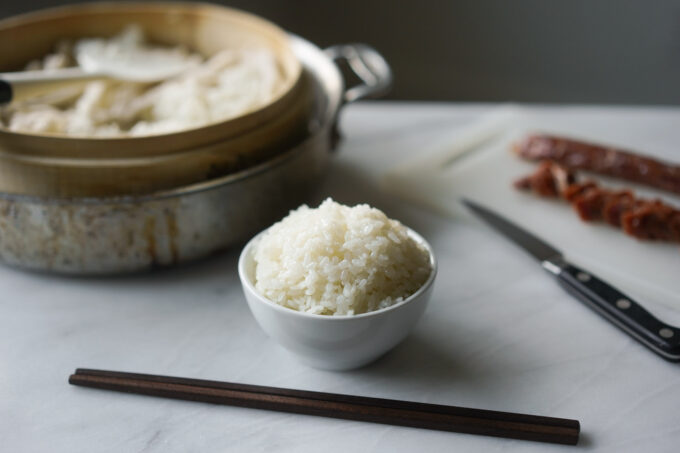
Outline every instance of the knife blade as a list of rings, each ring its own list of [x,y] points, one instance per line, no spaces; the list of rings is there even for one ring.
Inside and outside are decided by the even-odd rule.
[[[470,200],[463,199],[462,203],[478,217],[497,231],[518,245],[539,261],[544,269],[554,276],[567,291],[642,344],[663,358],[673,362],[680,361],[680,328],[663,323],[631,298],[591,273],[574,265],[566,260],[561,252],[539,238],[490,210]]]

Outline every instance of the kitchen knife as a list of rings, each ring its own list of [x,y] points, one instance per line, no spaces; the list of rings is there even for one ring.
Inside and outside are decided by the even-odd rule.
[[[569,292],[638,341],[666,360],[673,361],[680,361],[680,329],[666,324],[656,318],[635,301],[591,273],[568,262],[559,251],[535,236],[484,207],[465,198],[462,202],[478,217],[502,234],[517,244],[534,257],[540,261],[544,269],[557,278],[558,282]]]

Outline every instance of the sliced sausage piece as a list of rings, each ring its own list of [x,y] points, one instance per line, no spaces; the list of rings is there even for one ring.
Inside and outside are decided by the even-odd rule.
[[[606,201],[603,208],[602,216],[604,221],[615,227],[621,227],[621,219],[623,214],[633,209],[636,205],[636,201],[631,191],[619,191],[611,194]]]
[[[658,200],[654,200],[642,204],[635,209],[626,213],[622,217],[622,227],[625,232],[630,235],[640,239],[680,242],[680,215],[678,211]]]
[[[561,197],[565,189],[576,180],[573,173],[560,166],[549,161],[542,162],[534,173],[518,180],[514,184],[516,188],[523,190],[529,190],[543,197]]]

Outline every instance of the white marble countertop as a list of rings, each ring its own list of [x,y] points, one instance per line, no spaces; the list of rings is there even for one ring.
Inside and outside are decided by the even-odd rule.
[[[216,451],[338,451],[558,451],[572,447],[338,420],[120,394],[68,386],[67,377],[77,367],[102,368],[430,402],[579,419],[583,436],[577,450],[675,452],[680,444],[680,366],[658,358],[566,294],[532,260],[502,238],[468,219],[445,218],[382,193],[377,179],[391,164],[421,149],[433,138],[493,108],[487,105],[376,103],[352,105],[345,110],[342,123],[346,138],[318,198],[329,195],[344,203],[369,202],[423,234],[437,251],[440,269],[431,304],[415,330],[402,344],[372,365],[350,372],[323,372],[301,365],[264,335],[248,311],[236,274],[237,251],[180,268],[132,277],[77,279],[27,273],[0,266],[0,450],[10,452],[138,451],[143,452]],[[657,115],[680,126],[680,108],[529,107],[549,115],[566,111],[611,117]]]

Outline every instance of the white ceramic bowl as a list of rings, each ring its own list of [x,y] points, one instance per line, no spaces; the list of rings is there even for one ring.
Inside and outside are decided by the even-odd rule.
[[[250,309],[256,320],[265,332],[304,363],[315,368],[334,370],[347,370],[360,367],[369,363],[380,357],[399,343],[406,337],[422,315],[430,298],[437,269],[436,261],[431,247],[420,235],[409,229],[409,235],[428,250],[432,271],[427,280],[419,290],[403,301],[392,306],[375,311],[351,316],[330,316],[304,313],[277,305],[258,293],[253,284],[255,271],[254,249],[262,234],[255,236],[244,248],[239,258],[238,270],[244,293]]]

